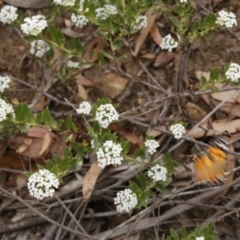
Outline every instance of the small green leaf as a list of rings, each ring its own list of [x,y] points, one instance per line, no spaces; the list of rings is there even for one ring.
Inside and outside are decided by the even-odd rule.
[[[179,28],[181,26],[181,22],[174,16],[172,17],[172,21],[174,25],[175,26]]]

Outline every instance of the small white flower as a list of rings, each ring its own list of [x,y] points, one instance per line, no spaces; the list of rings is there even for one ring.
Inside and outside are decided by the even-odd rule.
[[[169,129],[173,134],[174,136],[174,138],[178,139],[182,138],[183,133],[185,133],[185,131],[186,131],[184,126],[182,124],[178,123],[177,124],[171,125]]]
[[[133,190],[127,189],[120,191],[116,194],[116,198],[114,198],[114,203],[117,207],[117,212],[123,213],[124,212],[129,212],[135,208],[138,202],[138,200],[136,194],[131,191]]]
[[[48,24],[46,20],[46,17],[42,15],[38,15],[34,16],[30,17],[32,18],[28,18],[28,17],[24,19],[24,23],[20,25],[22,32],[28,35],[30,35],[36,36],[40,33],[48,26]]]
[[[180,0],[181,3],[187,3],[187,0]]]
[[[18,8],[11,6],[7,5],[3,7],[2,7],[0,11],[0,22],[5,23],[11,24],[13,22],[18,18],[17,9]]]
[[[67,67],[72,68],[79,68],[79,62],[75,62],[70,60],[67,62]]]
[[[78,114],[80,114],[89,115],[91,111],[92,108],[90,103],[87,101],[82,101],[84,102],[80,103],[78,110],[77,108],[76,110]]]
[[[155,153],[157,148],[160,146],[158,142],[157,141],[152,139],[147,139],[149,140],[146,140],[144,144],[148,149],[149,154],[151,154],[151,155]]]
[[[28,180],[28,184],[27,184],[30,195],[33,196],[38,199],[41,200],[44,198],[51,196],[53,196],[55,192],[55,189],[58,188],[59,184],[59,181],[57,177],[47,169],[42,169],[37,172],[33,173],[29,178]]]
[[[141,15],[137,17],[136,21],[133,26],[133,30],[135,31],[139,31],[140,30],[144,27],[144,29],[147,25],[147,17],[143,15]]]
[[[75,0],[54,0],[53,2],[58,5],[67,6],[74,6],[75,4]]]
[[[236,63],[231,63],[228,69],[225,73],[226,78],[232,82],[236,82],[237,83],[239,81],[240,77],[240,65]]]
[[[74,12],[71,16],[71,20],[75,25],[75,26],[80,28],[83,27],[83,26],[88,24],[89,20],[83,15],[75,15]]]
[[[109,124],[113,122],[114,121],[118,120],[119,116],[116,110],[112,104],[104,104],[102,105],[101,105],[97,108],[95,118],[99,123],[101,127],[106,128],[110,125]]]
[[[120,144],[119,143],[115,143],[111,140],[107,140],[100,149],[96,152],[97,156],[98,165],[103,168],[108,165],[120,165],[123,159],[123,158],[121,155],[122,150],[123,150]]]
[[[178,47],[179,43],[172,38],[170,34],[169,34],[162,39],[162,44],[161,42],[160,46],[162,49],[166,49],[171,52],[172,50],[173,49]]]
[[[234,13],[225,11],[226,10],[222,10],[218,12],[218,16],[216,22],[216,24],[219,24],[221,26],[225,26],[227,28],[231,28],[235,25],[236,27],[237,25],[236,15]]]
[[[13,118],[15,117],[13,107],[12,109],[12,105],[9,104],[2,99],[0,99],[0,122],[1,122],[7,119],[9,115],[10,116]]]
[[[205,237],[196,237],[195,240],[205,240]]]
[[[9,88],[9,87],[11,80],[8,76],[0,76],[0,92],[4,92],[5,89]]]
[[[44,56],[44,54],[50,50],[50,47],[49,46],[45,41],[41,40],[35,40],[31,42],[30,51],[31,54],[35,55],[35,56],[40,58]]]
[[[116,15],[117,13],[117,8],[115,6],[111,5],[105,5],[105,6],[101,8],[97,8],[95,11],[96,17],[96,19],[102,20],[106,20],[110,15]]]
[[[152,178],[155,181],[166,181],[167,175],[167,169],[165,167],[161,166],[158,164],[150,168],[150,170],[148,172],[148,177]]]

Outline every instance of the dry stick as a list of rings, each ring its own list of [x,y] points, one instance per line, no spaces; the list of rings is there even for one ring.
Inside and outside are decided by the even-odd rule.
[[[174,207],[167,212],[162,215],[157,217],[147,218],[139,221],[133,229],[134,232],[141,231],[159,224],[162,222],[179,214],[193,208],[195,206],[188,205],[188,203],[204,202],[228,188],[229,188],[235,184],[240,181],[240,177],[232,182],[229,183],[214,190],[210,190],[207,192],[203,194],[197,196],[189,200],[187,200],[185,204],[177,205],[179,206]],[[127,224],[127,225],[120,228],[114,228],[116,229],[106,231],[96,235],[94,236],[98,239],[104,240],[106,239],[115,238],[126,233],[131,226],[131,224]]]
[[[206,219],[204,223],[200,225],[204,225],[203,226],[212,221],[212,220],[217,218],[217,217],[221,218],[226,216],[225,215],[221,216],[219,215],[223,214],[224,211],[222,210],[220,210],[217,212],[207,219]],[[224,206],[229,207],[230,207],[234,204],[239,201],[240,193],[239,194]],[[237,210],[233,210],[232,212],[233,212]]]
[[[87,235],[86,231],[84,229],[81,225],[77,220],[74,215],[73,215],[71,211],[69,211],[69,210],[66,206],[56,194],[55,193],[55,197],[60,204],[70,216],[75,223],[82,232]]]
[[[147,103],[140,105],[137,107],[126,111],[120,114],[121,117],[130,113],[132,113],[143,108],[148,106],[152,104],[155,104],[159,102],[163,102],[167,98],[175,98],[179,96],[180,97],[187,97],[203,95],[207,94],[211,94],[215,93],[211,90],[208,90],[204,91],[197,91],[192,93],[192,92],[187,91],[182,93],[172,94],[171,94],[167,96],[163,94],[163,96],[158,96],[157,98],[152,100],[153,101],[148,101]],[[218,92],[222,92],[236,90],[240,90],[240,86],[230,86],[232,87],[221,88],[223,89],[218,89]]]
[[[30,88],[32,88],[32,89],[37,91],[49,98],[63,105],[69,106],[69,104],[56,98],[49,94],[44,91],[43,91],[37,87],[30,84],[12,76],[8,75],[10,78]]]
[[[12,197],[19,201],[20,202],[28,208],[34,212],[42,218],[47,221],[55,225],[68,231],[77,235],[78,236],[82,237],[86,237],[83,233],[73,230],[70,228],[63,226],[65,225],[60,224],[57,222],[51,219],[33,207],[24,200],[21,198],[15,195],[11,194],[7,191],[1,186],[0,185],[0,190],[5,194],[10,197]],[[83,239],[92,239],[97,240],[97,238],[88,235],[86,236],[88,237]],[[1,233],[1,229],[0,227],[0,231]]]

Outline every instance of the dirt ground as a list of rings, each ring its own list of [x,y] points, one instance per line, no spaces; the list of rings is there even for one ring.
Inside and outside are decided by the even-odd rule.
[[[105,169],[98,179],[92,197],[85,203],[82,198],[83,179],[92,163],[90,156],[84,156],[85,161],[81,170],[75,170],[66,176],[58,192],[59,199],[53,198],[39,202],[30,198],[27,192],[24,170],[35,169],[37,163],[43,164],[52,152],[39,159],[34,158],[34,152],[30,150],[21,154],[17,153],[23,136],[7,136],[2,129],[0,169],[0,199],[1,203],[0,230],[1,239],[91,239],[87,234],[99,239],[108,234],[108,239],[165,239],[171,227],[177,231],[184,225],[190,231],[196,227],[196,223],[204,224],[209,221],[214,221],[219,240],[240,240],[239,199],[239,169],[233,170],[238,167],[240,144],[239,139],[240,127],[239,86],[234,86],[237,92],[233,100],[214,110],[232,92],[204,93],[198,90],[201,83],[201,76],[207,76],[211,68],[216,67],[221,68],[229,62],[240,63],[240,46],[239,27],[233,30],[220,30],[212,38],[199,40],[192,45],[188,58],[181,58],[187,71],[187,79],[182,79],[182,89],[178,97],[165,99],[163,93],[156,86],[161,86],[168,92],[176,93],[174,79],[177,61],[175,56],[164,56],[163,63],[158,63],[156,59],[149,59],[131,56],[127,47],[122,49],[129,56],[117,65],[108,62],[105,73],[97,66],[78,73],[76,78],[62,80],[58,78],[56,69],[50,70],[46,63],[38,60],[29,54],[29,43],[25,40],[19,29],[0,25],[0,74],[6,74],[15,77],[5,97],[14,105],[25,101],[33,112],[38,112],[48,105],[54,119],[60,119],[72,115],[79,128],[78,142],[84,141],[84,125],[73,109],[64,99],[76,105],[84,99],[93,102],[102,97],[110,97],[114,103],[119,103],[118,109],[121,114],[121,120],[110,128],[123,138],[130,141],[133,151],[141,142],[148,131],[162,144],[156,156],[170,152],[173,159],[181,164],[168,187],[169,193],[178,193],[164,200],[164,194],[158,193],[145,212],[141,209],[134,211],[131,223],[127,222],[130,217],[126,214],[118,215],[112,200],[116,192],[127,186],[129,180],[134,179],[138,166],[110,168]],[[224,183],[196,185],[192,180],[193,176],[191,165],[194,154],[199,151],[216,136],[223,135],[229,144],[229,149],[233,154],[228,154],[226,171],[230,172]],[[187,135],[181,145],[172,136],[166,127],[176,121],[188,121]],[[214,12],[224,8],[235,13],[240,25],[240,1],[215,1]],[[149,53],[159,55],[159,49],[149,35],[138,53],[139,57]],[[159,18],[157,24],[163,37],[167,34],[169,23]],[[85,32],[80,39],[86,44],[94,39],[91,29],[85,28]],[[83,233],[84,237],[57,226],[51,220]],[[55,56],[64,61],[64,56],[55,52]],[[57,144],[61,146],[64,136],[60,136]],[[214,113],[201,122],[212,110]],[[200,12],[202,4],[196,5]],[[221,88],[229,86],[217,86]]]

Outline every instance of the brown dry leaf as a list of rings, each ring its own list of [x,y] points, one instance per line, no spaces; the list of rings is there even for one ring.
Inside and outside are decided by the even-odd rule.
[[[240,131],[240,119],[235,119],[237,120],[230,121],[218,120],[211,123],[212,129],[209,129],[207,124],[204,124],[199,127],[194,129],[188,136],[192,138],[199,138],[205,136],[212,136],[221,134],[226,131],[227,132],[231,134]]]
[[[212,97],[216,100],[220,101],[224,101],[226,99],[231,95],[234,95],[226,102],[233,103],[240,103],[240,90],[229,90],[231,91],[217,92],[212,94]],[[218,87],[216,88],[221,89],[222,87],[226,87],[229,85],[225,85],[217,83],[216,82],[215,87]]]
[[[20,190],[21,189],[25,186],[27,185],[27,179],[28,179],[26,175],[24,174],[18,174],[16,181],[17,188]]]
[[[141,145],[141,142],[139,138],[134,134],[130,132],[128,132],[123,129],[118,127],[118,126],[114,124],[113,123],[110,127],[111,130],[118,133],[120,136],[121,134],[121,137],[129,141],[133,144]]]
[[[17,138],[16,142],[17,141],[19,146],[16,151],[16,152],[20,153],[25,156],[33,158],[37,158],[43,155],[49,149],[53,139],[58,139],[57,135],[42,128],[37,127],[33,127],[31,128],[30,128],[27,134],[28,137],[22,138]]]
[[[50,1],[48,0],[23,0],[25,1],[19,0],[6,0],[4,1],[11,5],[16,7],[25,8],[30,9],[28,8],[38,9],[43,8],[47,6],[48,6],[48,5]]]
[[[6,150],[2,156],[0,158],[0,167],[3,168],[13,169],[23,171],[27,168],[28,168],[28,162],[23,160],[22,159],[19,154],[18,154],[14,151],[10,150]]]
[[[86,174],[84,178],[84,181],[82,189],[83,195],[83,197],[84,201],[88,200],[90,197],[94,188],[99,175],[100,175],[103,170],[103,168],[99,167],[97,161],[96,161],[94,162],[93,162],[90,168]]]
[[[172,52],[161,51],[157,56],[153,65],[155,67],[160,67],[164,66],[171,61],[174,57],[174,53]]]
[[[93,86],[94,85],[93,82],[81,74],[78,74],[77,77],[76,83],[81,85],[84,86]]]
[[[207,114],[207,111],[206,111],[202,108],[194,103],[190,102],[188,102],[186,106],[186,109],[189,116],[193,121],[197,122],[204,118]],[[204,125],[207,122],[203,122]]]
[[[82,85],[78,84],[77,83],[78,90],[78,94],[81,99],[86,101],[88,98],[88,94],[86,90]]]
[[[150,30],[150,34],[152,38],[157,45],[160,45],[162,42],[162,37],[159,31],[159,29],[156,23],[157,22],[154,22],[152,28]]]
[[[59,66],[63,63],[63,59],[64,59],[63,55],[60,49],[56,47],[53,48],[54,51],[54,55],[50,62],[51,68],[53,72],[57,70]]]
[[[125,89],[128,82],[129,81],[125,78],[119,76],[114,73],[110,73],[112,72],[105,74],[101,75],[100,79],[99,80],[99,88],[108,96],[113,99],[119,96]]]
[[[142,54],[141,58],[150,59],[154,59],[156,56],[154,54],[148,53],[143,55]]]
[[[49,150],[52,139],[52,138],[49,132],[46,132],[44,136],[42,145],[37,157],[39,157],[43,155],[47,150]]]
[[[139,50],[144,42],[150,31],[155,21],[155,19],[157,16],[157,14],[153,14],[154,8],[150,8],[145,14],[145,15],[147,18],[147,26],[141,30],[140,36],[138,37],[136,41],[135,48],[134,52],[135,56],[137,55]]]
[[[96,38],[89,43],[86,47],[83,55],[83,59],[91,63],[95,62],[97,60],[98,54],[101,50],[103,50],[106,44],[104,40],[99,36],[96,37]],[[90,53],[92,49],[94,52],[92,57],[90,60]]]

